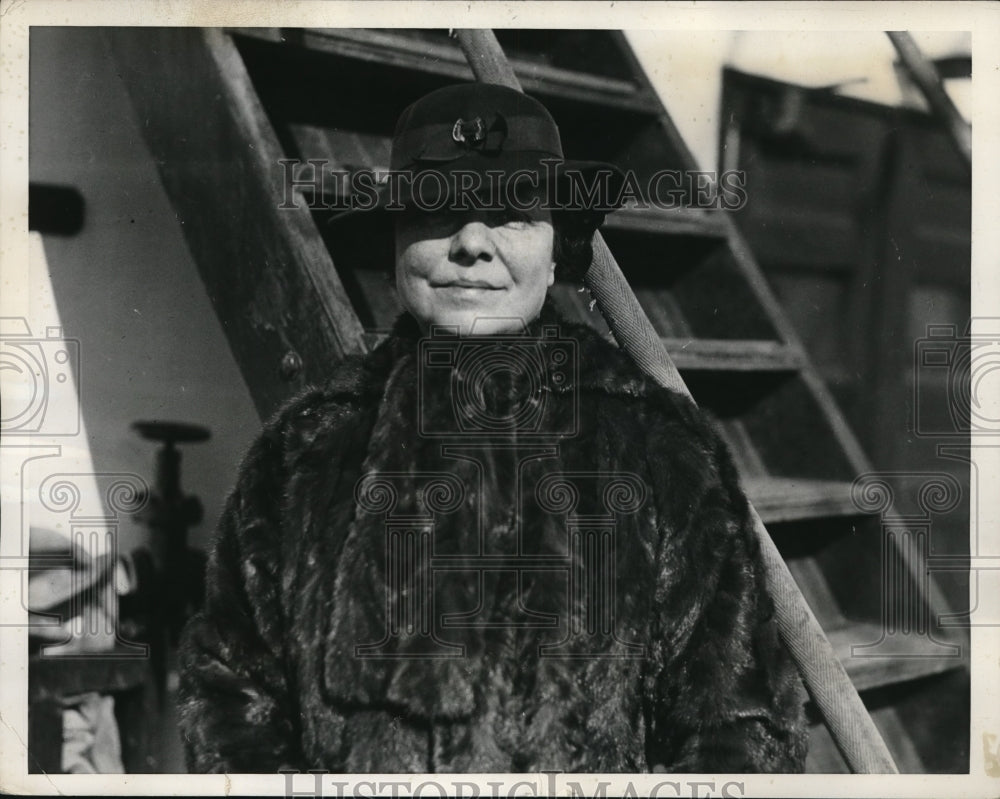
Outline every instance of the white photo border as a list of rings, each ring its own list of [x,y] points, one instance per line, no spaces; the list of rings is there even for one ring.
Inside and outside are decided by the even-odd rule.
[[[0,15],[0,275],[6,288],[28,280],[28,42],[31,25],[125,26],[436,27],[447,28],[495,27],[732,30],[972,30],[973,52],[973,128],[972,318],[1000,318],[1000,208],[996,195],[1000,171],[1000,6],[983,2],[815,3],[505,2],[383,2],[216,0],[150,0],[140,3],[123,0],[1,0]],[[630,784],[637,795],[647,795],[659,784],[658,795],[953,797],[1000,795],[1000,777],[987,775],[987,747],[1000,739],[1000,631],[995,627],[972,627],[970,773],[966,775],[556,775],[321,775],[321,795],[378,795],[426,784],[421,795],[439,796],[433,781],[470,796],[474,783],[482,796],[548,796],[554,781],[557,793],[570,796],[567,779],[578,783],[587,794],[621,795]],[[51,775],[26,773],[28,653],[23,628],[0,626],[0,791],[23,794],[120,795],[288,795],[289,784],[285,775]],[[981,492],[981,543],[1000,553],[999,455],[995,449],[972,448],[977,468],[994,490]],[[24,624],[19,571],[0,569],[0,621]],[[8,534],[18,494],[4,484],[3,549],[19,534]],[[1000,618],[1000,597],[979,596],[979,614]],[[297,795],[315,795],[313,775],[299,775],[292,784]],[[25,316],[2,297],[16,293],[0,288],[0,316]]]

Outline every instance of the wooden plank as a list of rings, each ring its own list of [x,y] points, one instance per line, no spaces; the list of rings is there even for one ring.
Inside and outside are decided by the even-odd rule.
[[[754,372],[765,371],[798,371],[804,361],[804,354],[780,342],[767,340],[735,339],[662,338],[663,343],[680,371],[693,370]]]
[[[775,523],[805,519],[852,515],[861,513],[851,500],[851,483],[845,481],[768,477],[745,480],[744,486],[748,496],[765,523]]]
[[[217,314],[259,413],[265,418],[286,398],[308,384],[324,380],[331,360],[364,350],[363,332],[308,209],[302,204],[283,210],[284,174],[278,161],[284,156],[230,36],[218,29],[155,28],[113,28],[109,30],[111,46],[164,183]]]
[[[440,62],[450,62],[467,67],[466,59],[457,45],[435,44],[424,39],[415,39],[393,31],[364,29],[317,29],[305,32],[304,43],[322,46],[323,39],[350,43],[381,55],[385,59],[417,58],[422,64],[429,60]],[[634,82],[579,70],[572,70],[541,63],[509,54],[507,60],[522,83],[545,85],[550,91],[557,90],[563,93],[578,91],[586,92],[585,96],[595,102],[605,103],[637,95],[637,87]]]
[[[664,209],[652,208],[624,208],[608,215],[604,225],[605,229],[671,235],[682,235],[715,238],[725,238],[729,230],[722,221],[719,213],[689,208]]]
[[[288,124],[288,126],[303,161],[311,159],[319,159],[328,161],[327,169],[352,171],[364,168],[379,171],[388,171],[391,151],[391,137],[355,131],[336,130],[304,124]]]
[[[474,78],[459,48],[387,30],[357,29],[309,29],[295,32],[294,43],[313,52],[347,57],[450,78],[459,81],[468,81]],[[649,94],[640,91],[634,82],[553,66],[516,57],[508,59],[525,91],[530,94],[552,94],[589,103],[636,110],[653,110],[656,106]],[[231,33],[280,44],[289,40],[286,31],[273,28],[230,28]]]
[[[938,655],[938,649],[921,636],[914,634],[896,636],[897,655],[890,657],[885,656],[869,657],[854,654],[853,647],[876,643],[882,636],[881,624],[869,622],[853,622],[843,627],[827,630],[827,635],[856,688],[863,691],[946,672],[964,666],[961,658]]]

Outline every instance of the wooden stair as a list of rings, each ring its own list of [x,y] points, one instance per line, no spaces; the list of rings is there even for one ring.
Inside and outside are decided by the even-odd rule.
[[[287,182],[278,159],[321,159],[331,168],[386,168],[393,123],[400,110],[430,89],[473,78],[458,47],[444,31],[235,29],[210,31],[116,29],[109,35],[149,142],[246,381],[263,417],[309,380],[321,379],[328,360],[371,345],[390,328],[400,307],[383,268],[392,254],[369,236],[362,220],[336,221],[330,212],[278,209]],[[921,718],[899,716],[964,664],[921,636],[911,636],[908,651],[890,658],[858,656],[857,647],[877,641],[881,633],[881,520],[861,513],[851,500],[851,482],[871,467],[762,275],[744,239],[725,211],[698,208],[625,210],[610,215],[604,228],[605,239],[699,404],[713,412],[735,455],[744,485],[876,720],[902,771],[922,771],[936,762],[925,735],[912,733]],[[695,170],[693,159],[621,33],[610,31],[509,31],[496,32],[525,90],[545,103],[557,120],[568,156],[608,160],[644,178],[661,169]],[[563,314],[609,335],[603,320],[581,287],[557,283],[550,294]],[[811,745],[809,770],[842,772],[845,764],[817,721]],[[948,609],[933,582],[918,600],[940,614]],[[243,215],[238,244],[229,224],[218,221],[235,207]],[[965,646],[960,634],[934,629],[934,639]],[[280,301],[266,295],[280,270]],[[921,565],[905,560],[904,569],[917,576]],[[216,165],[207,177],[196,168],[202,162]],[[336,294],[329,302],[309,292]]]

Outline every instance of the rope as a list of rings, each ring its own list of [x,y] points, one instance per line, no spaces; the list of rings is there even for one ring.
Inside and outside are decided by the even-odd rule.
[[[821,713],[835,743],[854,773],[898,773],[894,761],[839,659],[799,589],[758,514],[751,508],[755,532],[759,540],[767,583],[775,608],[775,615],[782,639],[795,661],[812,700]],[[635,296],[601,235],[598,231],[594,237],[594,258],[585,280],[617,342],[641,368],[663,386],[691,396],[662,342]],[[455,34],[477,80],[522,89],[492,30],[459,29]]]

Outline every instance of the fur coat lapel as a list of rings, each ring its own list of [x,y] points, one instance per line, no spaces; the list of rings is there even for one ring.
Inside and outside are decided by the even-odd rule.
[[[448,370],[422,368],[415,321],[404,314],[374,359],[373,368],[347,393],[359,400],[385,378],[356,496],[360,499],[337,561],[332,615],[326,637],[326,691],[349,706],[387,703],[406,710],[409,716],[440,720],[469,718],[483,701],[476,688],[491,683],[483,671],[515,649],[529,652],[559,639],[549,630],[541,636],[530,626],[534,616],[546,612],[555,617],[566,617],[566,583],[560,582],[551,592],[543,589],[552,575],[500,573],[476,568],[473,560],[482,555],[514,557],[534,547],[555,558],[568,556],[566,517],[540,513],[530,494],[533,488],[522,462],[526,457],[543,461],[546,474],[571,471],[558,435],[546,436],[544,432],[574,430],[581,391],[638,396],[644,387],[635,374],[607,356],[611,349],[588,328],[565,324],[548,301],[538,319],[517,340],[546,343],[541,331],[555,327],[578,359],[577,369],[540,370],[543,405],[530,426],[517,426],[487,441],[461,434],[443,439],[425,433],[456,428],[455,410],[481,411],[489,422],[534,410],[524,407],[523,398],[532,394],[531,374],[502,368],[484,379],[494,351]],[[392,540],[386,524],[400,521],[427,526],[427,536],[408,540],[427,547],[425,554],[451,556],[454,565],[446,572],[404,558],[393,547],[407,546],[399,536]],[[623,464],[600,463],[601,471],[614,474]],[[586,450],[606,449],[592,433]],[[524,607],[524,597],[530,594],[536,607]],[[387,628],[400,625],[387,639]],[[398,577],[386,572],[402,568]]]

